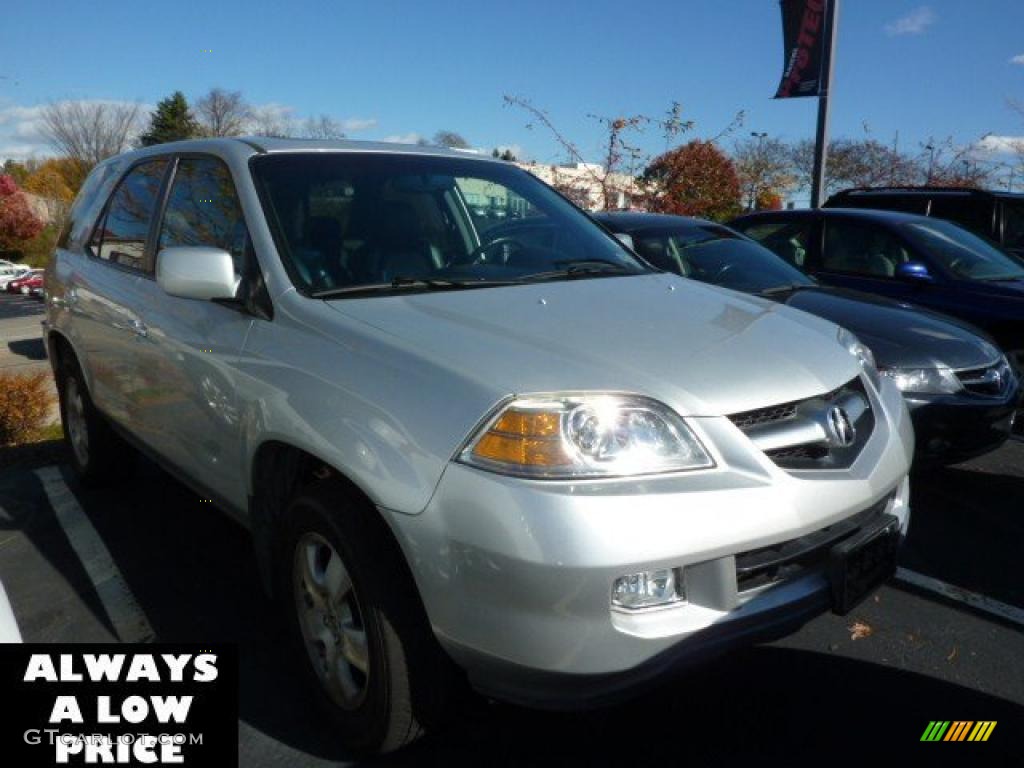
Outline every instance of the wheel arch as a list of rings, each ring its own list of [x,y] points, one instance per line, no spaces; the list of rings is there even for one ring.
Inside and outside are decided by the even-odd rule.
[[[385,517],[380,512],[371,495],[350,477],[346,472],[308,450],[283,440],[272,438],[262,442],[255,450],[248,470],[250,481],[249,511],[250,523],[261,579],[268,594],[273,596],[274,582],[274,565],[281,536],[281,523],[285,518],[289,501],[303,488],[316,483],[337,483],[355,498],[363,502],[362,506],[384,529],[404,560],[404,552]]]

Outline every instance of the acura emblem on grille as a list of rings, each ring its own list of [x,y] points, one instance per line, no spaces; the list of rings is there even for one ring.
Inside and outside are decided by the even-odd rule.
[[[838,406],[834,406],[827,412],[827,421],[830,433],[831,442],[835,445],[841,447],[849,447],[855,442],[856,436],[856,430],[847,413],[844,409]]]

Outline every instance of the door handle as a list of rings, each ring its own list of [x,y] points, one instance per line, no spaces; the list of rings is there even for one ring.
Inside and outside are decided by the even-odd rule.
[[[141,321],[136,319],[132,321],[131,325],[131,329],[135,334],[137,336],[142,337],[146,337],[148,334],[148,330],[146,325]]]

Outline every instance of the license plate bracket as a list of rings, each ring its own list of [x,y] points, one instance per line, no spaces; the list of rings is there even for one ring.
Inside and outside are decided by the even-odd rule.
[[[832,547],[829,554],[829,578],[831,586],[833,612],[839,615],[846,615],[876,588],[895,573],[900,539],[899,520],[894,515],[885,514],[856,533]]]

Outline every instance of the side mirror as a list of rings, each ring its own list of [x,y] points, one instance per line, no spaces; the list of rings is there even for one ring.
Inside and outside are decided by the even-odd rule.
[[[635,247],[633,239],[628,233],[615,233],[615,237],[624,245],[631,250],[635,250]]]
[[[170,247],[159,252],[156,261],[156,283],[169,295],[197,300],[235,299],[239,281],[235,274],[232,256],[222,249],[209,247]]]
[[[911,261],[897,265],[895,272],[895,277],[906,282],[927,283],[933,283],[934,279],[926,265],[920,262],[915,262]]]

